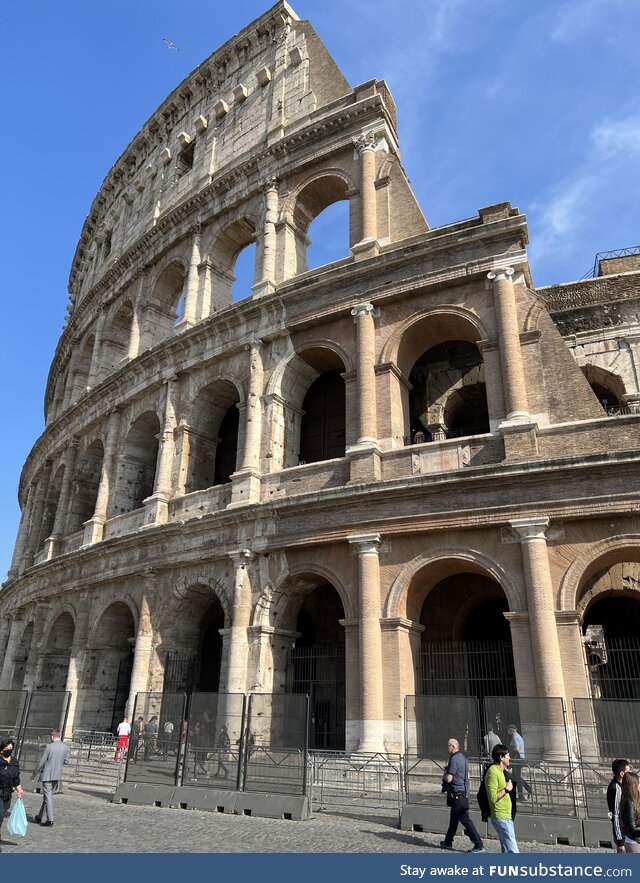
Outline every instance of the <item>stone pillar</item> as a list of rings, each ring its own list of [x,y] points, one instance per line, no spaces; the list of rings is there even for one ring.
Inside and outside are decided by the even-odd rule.
[[[195,225],[190,231],[193,237],[191,253],[188,270],[186,288],[183,305],[182,317],[175,327],[176,332],[182,332],[194,326],[198,320],[197,309],[199,290],[199,276],[201,229],[200,225]]]
[[[133,311],[128,350],[127,357],[129,362],[138,356],[140,350],[141,328],[141,302],[145,279],[145,271],[141,268],[134,272],[137,281],[136,290],[132,303]]]
[[[66,691],[70,693],[70,699],[67,720],[67,735],[73,734],[76,713],[81,710],[78,703],[79,693],[82,688],[82,678],[85,658],[87,649],[90,606],[87,593],[83,592],[79,596],[77,604],[75,626],[69,661],[69,665],[65,687]]]
[[[260,468],[262,416],[262,399],[264,376],[262,357],[262,341],[255,340],[249,345],[250,355],[249,387],[245,413],[245,428],[244,447],[241,467],[232,477],[232,501],[229,506],[239,505],[259,500],[260,494]]]
[[[360,160],[360,194],[361,216],[361,241],[352,247],[352,252],[356,258],[373,256],[379,252],[379,244],[377,240],[377,212],[375,182],[375,146],[376,140],[373,132],[367,132],[354,139],[354,144],[359,154]]]
[[[8,572],[8,578],[13,579],[19,575],[21,565],[23,561],[26,549],[35,496],[35,492],[33,484],[28,489],[26,502],[23,508],[10,568]]]
[[[83,541],[83,545],[89,545],[101,541],[104,533],[104,526],[107,518],[109,503],[112,495],[116,471],[116,454],[121,416],[119,411],[116,409],[110,413],[107,436],[96,502],[93,516],[85,524],[85,529]]]
[[[154,594],[157,588],[156,575],[154,571],[149,571],[144,575],[141,601],[140,599],[139,619],[135,643],[134,658],[130,684],[129,697],[126,708],[127,717],[131,720],[133,716],[136,694],[147,691],[149,672],[149,668],[152,650],[153,631],[150,612],[149,598]]]
[[[500,351],[500,357],[506,416],[507,423],[530,421],[528,405],[515,295],[512,277],[515,271],[511,268],[501,268],[490,272],[487,277],[492,283],[496,321]]]
[[[357,435],[357,445],[369,445],[377,443],[376,412],[375,343],[374,308],[372,303],[362,303],[350,310],[357,328],[357,418],[358,422]]]
[[[24,563],[25,568],[31,566],[34,556],[40,545],[40,536],[42,529],[42,522],[52,469],[52,461],[47,460],[44,465],[37,489],[33,511],[33,515],[30,526]]]
[[[27,690],[34,690],[37,686],[37,676],[42,650],[41,644],[42,644],[44,628],[49,608],[49,604],[44,602],[40,602],[36,604],[33,635],[25,670],[23,688]]]
[[[70,358],[69,367],[64,395],[62,410],[66,410],[73,403],[78,365],[81,356],[80,343],[76,338],[72,343],[72,350]]]
[[[153,495],[143,502],[147,513],[145,517],[145,526],[167,523],[169,503],[173,492],[172,476],[175,453],[175,437],[177,404],[180,396],[180,381],[176,376],[167,381],[164,424],[160,439]]]
[[[380,596],[380,579],[378,549],[380,542],[380,534],[349,535],[348,542],[356,547],[358,555],[359,627],[359,663],[361,706],[361,734],[359,750],[366,752],[384,752],[383,727],[382,648],[380,617],[381,613]]]
[[[265,208],[262,251],[262,269],[260,281],[252,289],[254,298],[274,293],[276,287],[275,283],[276,271],[276,225],[278,217],[278,197],[277,180],[273,177],[264,185],[265,201]]]
[[[233,562],[235,571],[232,621],[226,637],[229,642],[226,693],[246,693],[246,687],[248,652],[248,635],[247,630],[250,624],[251,608],[251,589],[247,572],[247,564],[255,557],[249,549],[242,549],[229,555]]]
[[[104,330],[106,319],[106,311],[102,310],[99,315],[94,338],[94,344],[90,366],[87,381],[87,389],[94,387],[100,382],[102,371],[101,361],[104,338]]]
[[[549,563],[546,536],[549,520],[545,517],[531,517],[511,520],[510,525],[519,537],[522,555],[536,684],[538,697],[547,700],[555,699],[556,702],[540,702],[541,718],[546,755],[566,757],[567,752],[562,705],[565,699],[565,690],[559,641],[555,613],[554,592]]]
[[[16,657],[22,636],[23,626],[23,611],[15,612],[11,617],[10,630],[2,665],[0,676],[0,690],[6,690],[11,689],[12,680]]]
[[[75,468],[79,439],[74,436],[69,443],[64,456],[64,473],[61,487],[51,536],[45,539],[45,558],[48,560],[59,554],[61,540],[65,534],[65,528],[68,523],[69,507],[75,472]]]

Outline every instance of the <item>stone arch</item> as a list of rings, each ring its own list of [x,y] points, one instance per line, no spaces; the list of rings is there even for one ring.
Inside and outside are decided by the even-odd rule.
[[[112,308],[106,322],[100,356],[102,373],[107,376],[120,368],[128,359],[130,340],[134,316],[134,306],[131,298],[127,297]]]
[[[35,621],[32,613],[29,617],[25,617],[21,637],[15,657],[10,687],[11,690],[19,690],[23,689],[24,681],[26,672],[27,664],[31,650],[35,628]]]
[[[93,517],[96,504],[104,457],[104,446],[101,438],[95,438],[90,443],[86,443],[76,462],[72,496],[67,524],[65,530],[66,534],[72,534],[81,530],[84,523]]]
[[[578,609],[581,593],[584,586],[595,574],[614,564],[626,562],[640,562],[640,534],[627,534],[608,538],[592,544],[571,563],[561,580],[558,595],[558,610],[563,611],[569,611]]]
[[[584,375],[604,409],[623,407],[626,391],[624,381],[618,374],[592,363],[587,363],[580,366]]]
[[[65,689],[75,629],[75,613],[69,605],[65,605],[57,611],[47,631],[43,641],[44,649],[41,662],[37,688],[42,689],[56,690],[61,691]]]
[[[112,596],[101,604],[96,614],[90,637],[83,678],[85,682],[82,699],[82,726],[92,723],[99,730],[114,730],[124,714],[129,695],[138,613],[130,597],[126,596],[116,598]]]
[[[349,202],[349,242],[345,244],[345,257],[349,255],[348,249],[354,244],[355,238],[353,232],[355,228],[354,205],[350,194],[357,190],[351,177],[346,171],[340,168],[330,168],[315,171],[302,180],[289,195],[282,209],[281,219],[287,223],[291,238],[287,245],[288,259],[283,274],[285,279],[307,272],[307,250],[309,243],[308,234],[311,223],[329,206],[339,201],[345,200]]]
[[[211,487],[228,481],[238,465],[239,419],[238,407],[241,401],[241,395],[236,384],[220,376],[201,387],[190,403],[189,431],[189,462],[185,489],[186,493]]]
[[[334,570],[315,562],[311,564],[303,563],[290,566],[278,576],[275,585],[274,592],[286,592],[287,582],[294,581],[303,576],[311,576],[323,582],[329,583],[336,589],[344,609],[345,619],[354,619],[357,615],[350,595],[344,582]]]
[[[234,219],[219,227],[213,238],[210,255],[210,261],[212,265],[212,294],[211,299],[213,311],[223,309],[232,303],[232,286],[236,279],[234,269],[239,255],[243,250],[256,242],[257,221],[252,215],[244,213]],[[257,269],[254,265],[253,284],[255,284],[257,275]]]
[[[142,327],[142,350],[151,348],[172,335],[174,327],[180,318],[179,313],[179,308],[186,280],[188,263],[184,257],[174,255],[161,264],[157,269],[151,284],[151,294],[144,307]]]
[[[521,592],[499,564],[477,550],[446,547],[432,553],[419,555],[409,562],[393,582],[383,605],[383,619],[412,618],[406,608],[407,593],[414,578],[421,570],[434,565],[442,565],[433,575],[432,580],[433,584],[454,572],[460,572],[465,569],[488,576],[499,584],[506,597],[510,612],[526,611],[526,601]]]
[[[113,514],[117,515],[132,511],[141,507],[145,499],[153,494],[159,445],[160,421],[155,410],[145,410],[131,422],[121,447],[121,453],[118,459],[118,469],[112,506]]]

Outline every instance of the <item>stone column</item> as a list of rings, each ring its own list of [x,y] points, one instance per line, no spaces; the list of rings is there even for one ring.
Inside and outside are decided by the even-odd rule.
[[[247,502],[260,500],[260,474],[262,413],[262,398],[264,378],[262,355],[262,342],[256,339],[249,345],[250,355],[249,387],[245,413],[245,426],[244,447],[241,467],[232,477],[232,501],[229,506],[241,505]]]
[[[69,507],[75,472],[75,467],[79,442],[79,438],[73,437],[68,445],[64,457],[64,472],[51,536],[45,539],[45,558],[48,560],[59,554],[61,540],[65,534],[65,528],[68,523]]]
[[[567,752],[562,707],[565,697],[565,689],[559,641],[555,613],[554,591],[549,564],[546,535],[549,519],[545,517],[530,517],[511,520],[510,525],[519,537],[522,555],[533,656],[538,698],[548,700],[555,699],[555,702],[541,702],[541,719],[544,729],[545,754],[566,757]]]
[[[37,676],[42,650],[41,644],[42,644],[44,628],[49,608],[49,604],[44,602],[40,602],[36,604],[33,635],[25,670],[23,689],[32,690],[37,687]]]
[[[515,271],[511,268],[501,268],[490,272],[487,277],[492,283],[497,330],[499,343],[505,406],[507,422],[530,422],[527,396],[515,295],[512,277]]]
[[[76,712],[81,710],[78,703],[79,693],[82,688],[82,678],[88,639],[89,620],[90,606],[87,593],[82,591],[78,599],[76,613],[76,619],[69,661],[69,665],[65,687],[66,691],[70,693],[70,699],[67,720],[67,733],[72,734],[74,729]]]
[[[176,332],[182,332],[194,326],[198,322],[197,309],[199,290],[199,276],[200,254],[201,230],[200,225],[196,225],[190,229],[193,237],[183,305],[182,317],[175,327]]]
[[[361,216],[361,240],[352,248],[352,252],[356,258],[369,257],[378,253],[379,249],[377,238],[377,214],[375,180],[375,147],[376,141],[374,132],[367,132],[354,139],[354,144],[359,154],[360,160],[360,194]]]
[[[232,619],[231,626],[227,633],[229,643],[226,693],[246,693],[246,685],[248,654],[248,635],[247,630],[250,624],[251,608],[251,589],[247,572],[247,565],[254,557],[253,553],[246,548],[230,554],[235,570]]]
[[[63,411],[70,407],[74,400],[74,395],[76,380],[78,365],[81,355],[80,344],[79,340],[74,339],[72,343],[72,350],[70,358],[62,409]]]
[[[44,465],[37,489],[33,511],[33,515],[30,526],[26,552],[24,562],[25,569],[33,563],[34,556],[40,545],[40,536],[42,529],[42,522],[52,469],[52,460],[47,460]]]
[[[262,269],[260,281],[252,289],[254,298],[274,293],[276,287],[275,283],[276,269],[276,225],[278,217],[278,197],[277,180],[273,177],[264,185],[265,201],[265,208],[262,251]]]
[[[355,546],[358,554],[359,626],[359,666],[362,722],[359,750],[366,752],[384,752],[383,727],[382,648],[380,617],[380,579],[378,549],[380,542],[380,534],[349,535],[348,542]]]
[[[145,271],[141,268],[135,271],[134,275],[137,281],[136,286],[136,292],[132,300],[133,311],[128,350],[127,357],[129,362],[138,356],[140,349],[141,327],[140,306],[145,278]]]
[[[19,575],[21,565],[23,561],[26,549],[35,496],[35,491],[32,483],[28,489],[26,502],[23,508],[10,568],[8,572],[8,578],[13,579]]]
[[[116,408],[109,416],[109,423],[100,479],[93,516],[85,524],[85,529],[83,541],[83,545],[89,545],[101,541],[104,533],[104,526],[107,519],[109,503],[112,495],[117,466],[116,461],[116,454],[120,425],[121,414]]]
[[[104,330],[106,319],[106,313],[103,309],[99,315],[94,338],[94,344],[90,366],[87,381],[87,389],[94,387],[100,382],[102,370],[101,361],[104,338]]]
[[[6,690],[11,689],[11,685],[17,652],[19,648],[23,629],[23,611],[18,611],[11,616],[10,630],[2,665],[0,676],[0,690]]]
[[[136,693],[147,691],[149,672],[149,667],[152,650],[153,629],[151,620],[149,600],[158,588],[155,571],[149,571],[144,574],[142,593],[140,604],[138,625],[135,643],[134,658],[126,713],[131,721],[134,711]]]
[[[362,303],[350,310],[357,328],[357,418],[358,422],[357,435],[357,445],[366,445],[377,444],[376,415],[375,339],[374,312],[374,306],[370,303]]]
[[[147,513],[145,517],[145,526],[156,524],[165,524],[168,520],[169,502],[172,496],[173,490],[172,478],[175,453],[175,437],[177,404],[180,396],[180,381],[176,376],[167,380],[166,389],[165,412],[163,431],[161,432],[153,494],[143,502]]]

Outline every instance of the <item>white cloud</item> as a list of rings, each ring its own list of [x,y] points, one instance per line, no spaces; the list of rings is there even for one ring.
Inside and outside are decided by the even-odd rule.
[[[618,11],[613,8],[627,5],[628,0],[572,0],[563,4],[557,14],[554,27],[551,32],[552,40],[563,43],[571,43],[583,38],[588,34],[599,28],[601,24],[608,24]]]
[[[633,156],[640,154],[640,114],[622,120],[606,121],[595,127],[591,134],[591,139],[598,154],[604,159],[610,159],[616,156],[624,155]]]

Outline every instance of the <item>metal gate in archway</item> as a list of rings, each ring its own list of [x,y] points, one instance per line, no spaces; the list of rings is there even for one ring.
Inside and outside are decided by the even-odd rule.
[[[309,698],[309,745],[311,749],[338,751],[343,750],[345,745],[345,657],[343,645],[315,645],[304,647],[294,647],[289,651],[286,667],[286,693],[307,694]]]

